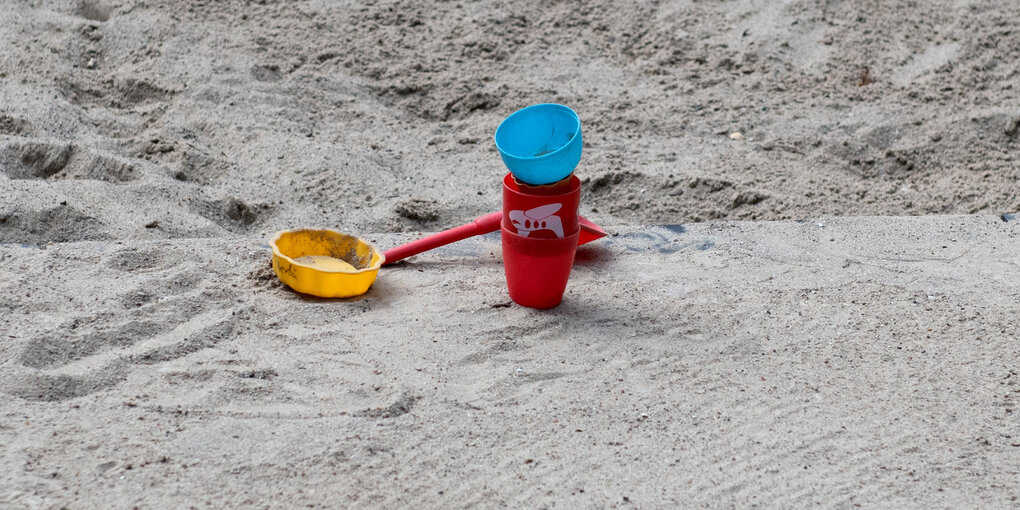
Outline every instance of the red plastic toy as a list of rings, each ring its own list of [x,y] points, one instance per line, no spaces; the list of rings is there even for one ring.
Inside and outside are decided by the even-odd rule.
[[[503,216],[503,211],[496,211],[477,218],[471,223],[433,234],[424,238],[393,248],[384,252],[386,259],[382,266],[389,265],[404,259],[442,246],[478,235],[482,235],[500,230],[501,220]],[[582,245],[606,236],[606,232],[585,217],[579,215],[578,220],[580,228],[578,245]]]

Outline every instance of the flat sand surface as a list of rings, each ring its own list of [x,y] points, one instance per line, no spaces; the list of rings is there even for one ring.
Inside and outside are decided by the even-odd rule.
[[[1020,209],[1020,3],[1009,1],[742,0],[609,2],[0,0],[0,466],[0,508],[464,506],[579,507],[771,506],[1016,507],[1020,484],[1020,273],[1017,213]],[[519,308],[505,294],[498,237],[475,238],[385,269],[367,296],[329,302],[296,295],[275,280],[265,245],[273,231],[325,226],[368,238],[386,248],[498,209],[503,168],[490,137],[503,117],[539,101],[567,104],[581,117],[584,137],[582,214],[617,233],[581,250],[563,305],[547,313]]]
[[[196,240],[62,243],[45,248],[5,246],[0,253],[0,284],[5,300],[0,441],[0,493],[12,507],[239,506],[280,508],[358,506],[606,507],[749,506],[1014,507],[1020,494],[1020,380],[1016,360],[1020,358],[1020,223],[989,216],[829,219],[808,222],[714,223],[619,229],[618,235],[582,248],[563,304],[551,312],[513,306],[506,297],[497,237],[482,237],[381,270],[376,286],[362,298],[340,302],[298,296],[274,279],[260,237]],[[393,245],[406,235],[373,236],[381,246]]]

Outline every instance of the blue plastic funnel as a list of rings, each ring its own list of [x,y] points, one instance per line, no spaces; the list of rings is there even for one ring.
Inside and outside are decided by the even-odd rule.
[[[566,106],[555,104],[537,104],[516,111],[501,122],[495,133],[495,143],[506,166],[517,179],[531,185],[541,185],[553,183],[565,178],[572,173],[580,161],[582,149],[582,136],[579,118],[575,112]]]

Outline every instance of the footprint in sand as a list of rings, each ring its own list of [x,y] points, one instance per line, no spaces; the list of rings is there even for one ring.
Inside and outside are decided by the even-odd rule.
[[[103,3],[93,0],[84,0],[79,3],[76,14],[81,17],[92,21],[105,22],[109,20],[111,16],[111,9]]]
[[[263,214],[271,210],[269,204],[257,204],[251,205],[236,197],[227,197],[219,200],[198,202],[193,208],[195,212],[231,233],[245,233],[262,219]]]
[[[939,68],[956,60],[961,46],[956,42],[943,45],[931,45],[922,53],[912,56],[908,61],[893,72],[892,81],[900,87],[905,87],[915,83],[922,83],[930,79]]]
[[[12,179],[22,179],[59,180],[64,179],[97,180],[116,183],[132,181],[140,177],[141,173],[133,163],[125,159],[81,148],[69,143],[32,140],[12,143],[0,147],[0,170]]]
[[[54,326],[51,330],[11,340],[15,354],[8,367],[0,373],[0,391],[28,400],[57,401],[83,396],[116,385],[138,366],[166,363],[214,346],[234,336],[243,314],[237,314],[236,292],[219,288],[205,288],[204,269],[186,260],[168,268],[168,260],[144,251],[125,250],[111,255],[105,264],[96,265],[95,271],[123,271],[120,281],[136,283],[108,301],[112,309],[96,313],[78,315]]]
[[[32,131],[32,124],[24,119],[4,114],[0,114],[0,135],[24,136],[30,134]]]
[[[7,213],[0,213],[0,243],[33,244],[42,244],[50,242],[61,242],[110,239],[102,223],[73,207],[65,205],[58,205],[53,207],[32,211],[18,211]]]

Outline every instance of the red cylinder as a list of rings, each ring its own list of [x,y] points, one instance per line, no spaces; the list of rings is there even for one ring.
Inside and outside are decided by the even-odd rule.
[[[503,216],[502,225],[511,232],[530,238],[549,239],[563,238],[573,234],[579,229],[577,214],[580,196],[580,180],[572,174],[568,186],[562,186],[565,192],[550,195],[530,193],[518,185],[511,174],[506,174],[503,183]]]
[[[578,231],[562,238],[544,239],[526,237],[513,233],[504,226],[501,229],[503,259],[509,294],[512,300],[520,305],[538,309],[547,309],[555,307],[561,302],[571,271],[579,235]]]
[[[548,194],[549,189],[543,189],[540,194],[528,187],[518,185],[510,173],[504,178],[503,195],[503,215],[501,227],[503,260],[510,298],[520,305],[538,309],[553,308],[561,302],[571,271],[579,237],[578,208],[580,193],[580,180],[575,176],[571,176],[568,182],[554,184],[562,193]]]

